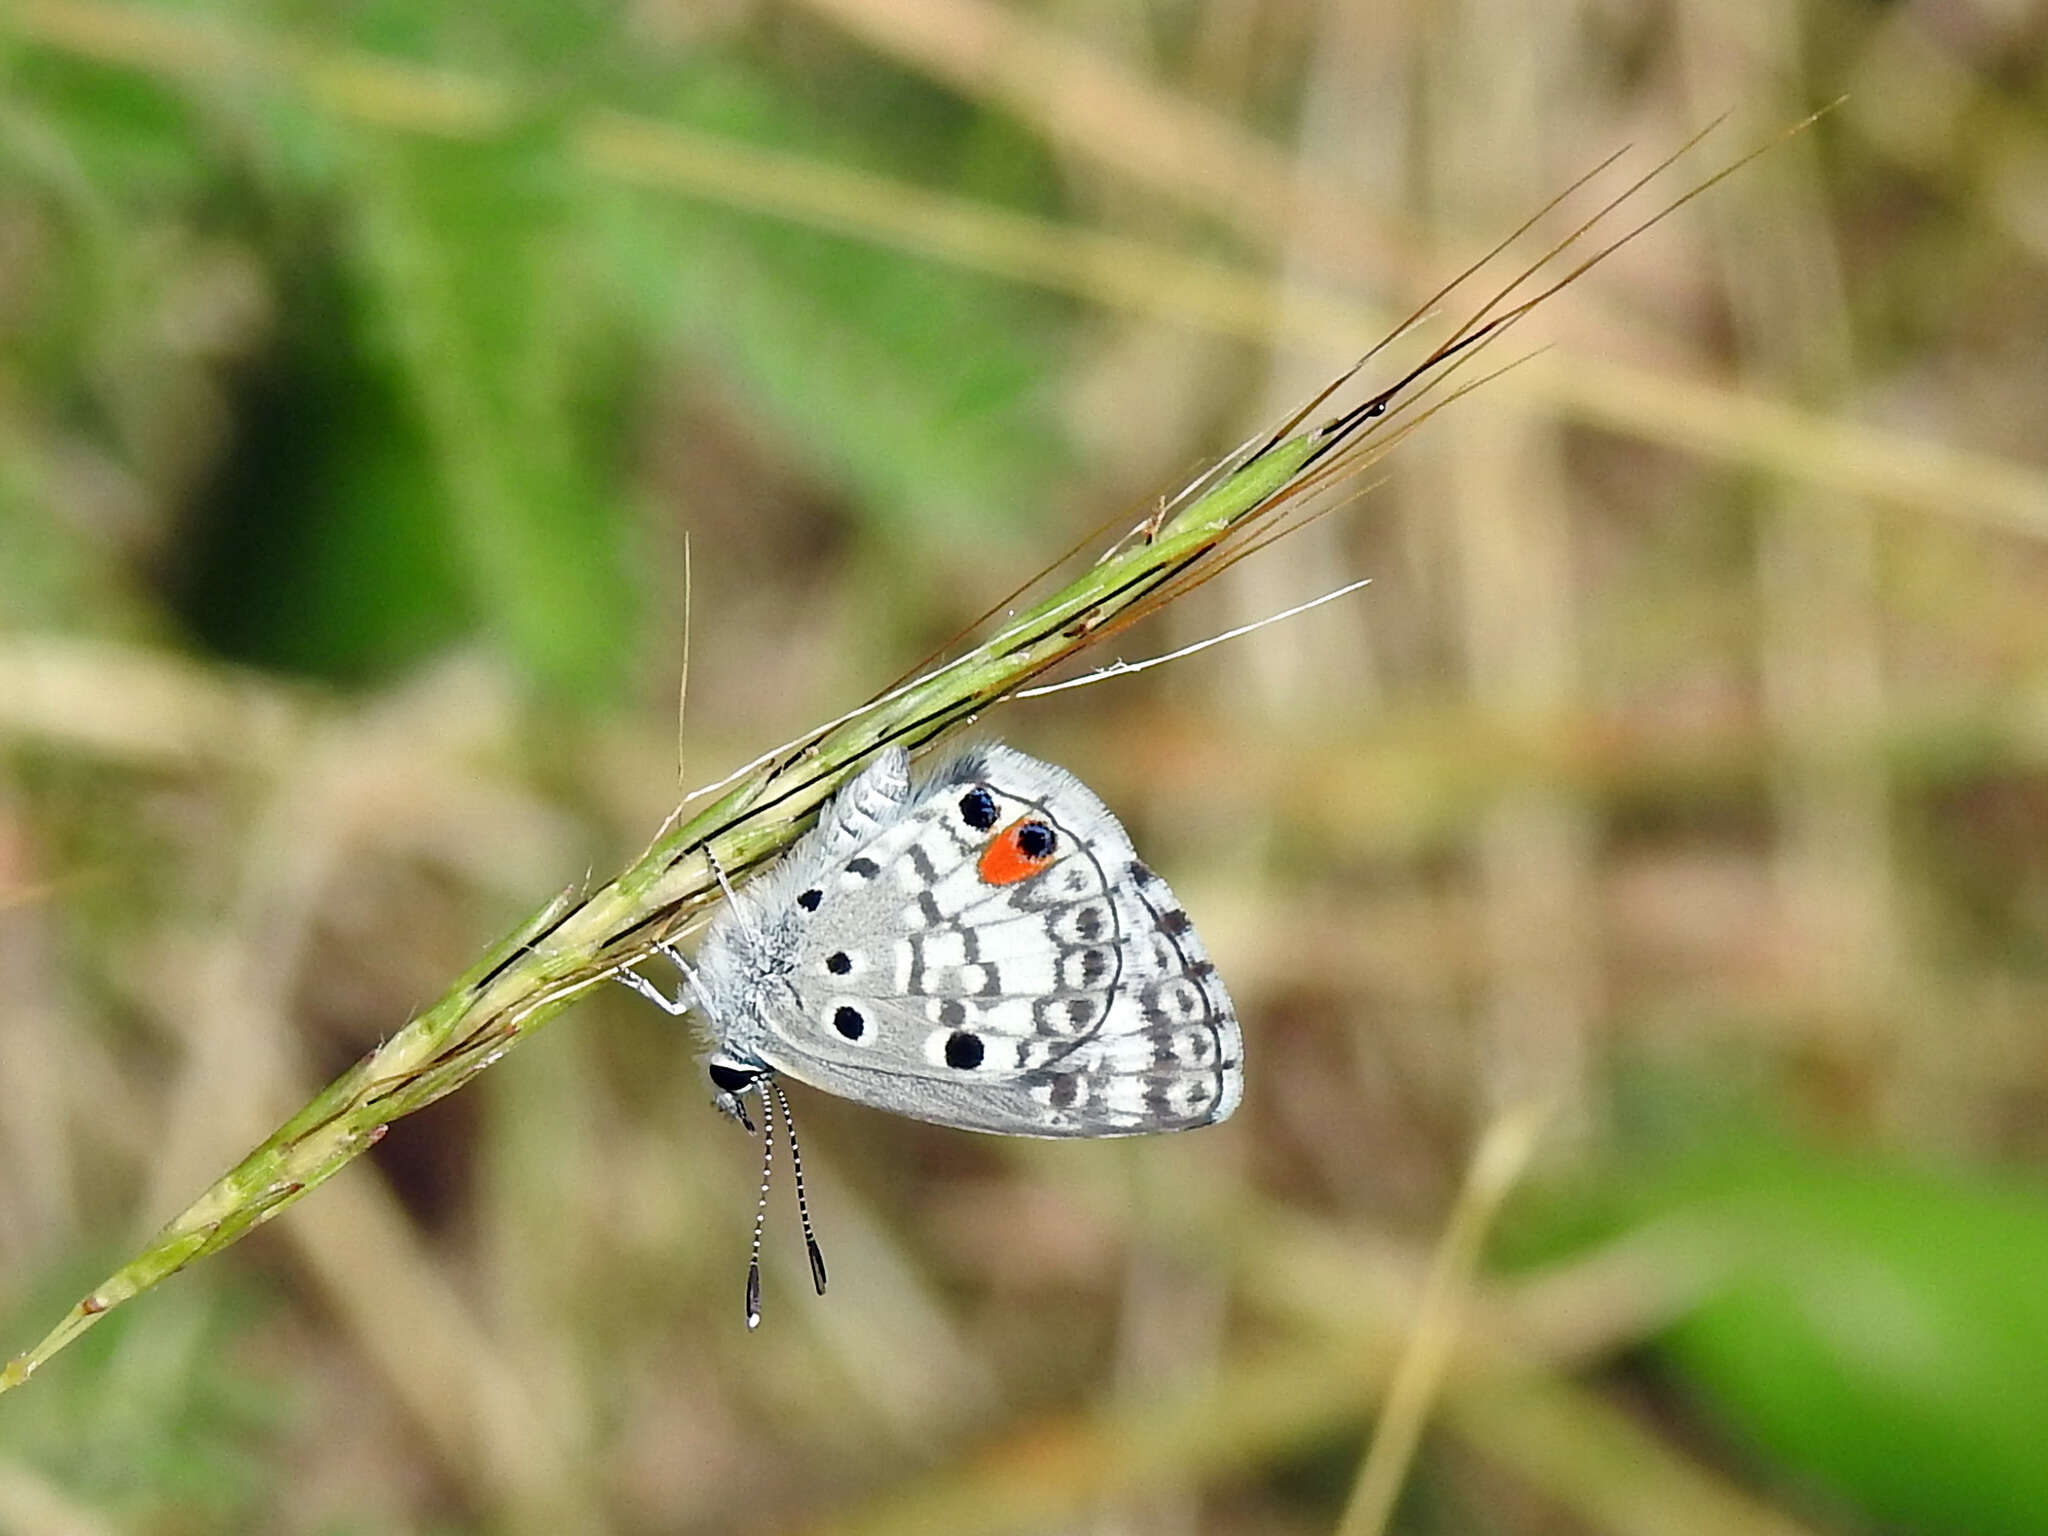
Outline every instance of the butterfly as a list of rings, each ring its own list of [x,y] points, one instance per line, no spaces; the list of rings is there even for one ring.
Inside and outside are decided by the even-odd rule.
[[[1183,909],[1100,800],[1069,772],[998,744],[986,744],[917,779],[902,748],[887,748],[827,804],[817,825],[764,875],[729,895],[691,961],[663,944],[686,984],[673,999],[630,970],[619,978],[672,1014],[696,1012],[712,1047],[706,1061],[719,1106],[752,1130],[743,1097],[753,1092],[762,1107],[764,1167],[748,1287],[748,1327],[758,1325],[760,1231],[772,1159],[772,1103],[797,1147],[781,1076],[893,1113],[965,1130],[1032,1137],[1111,1137],[1195,1128],[1227,1119],[1243,1096],[1242,1037],[1230,1000]],[[798,1196],[816,1287],[822,1294],[826,1277],[804,1202],[798,1161]]]

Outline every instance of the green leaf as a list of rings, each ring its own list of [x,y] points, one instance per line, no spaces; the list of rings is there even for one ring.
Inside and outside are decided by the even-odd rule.
[[[590,274],[576,194],[546,139],[487,144],[365,140],[355,181],[360,271],[377,308],[377,320],[424,423],[445,504],[449,550],[483,623],[537,675],[572,695],[611,691],[624,681],[614,659],[630,645],[633,605],[620,563],[623,515],[578,417],[595,366],[593,320],[604,312],[585,287]]]
[[[1701,1179],[1686,1204],[1741,1247],[1727,1288],[1670,1332],[1660,1351],[1715,1415],[1782,1468],[1833,1489],[1882,1522],[1922,1531],[2007,1536],[2038,1532],[2048,1503],[2048,1456],[2042,1452],[2048,1417],[2048,1197],[1962,1176],[1940,1177],[1806,1153],[1734,1160]]]
[[[1710,1292],[1652,1343],[1655,1358],[1704,1414],[1763,1468],[1891,1529],[1957,1536],[2011,1536],[2039,1531],[2048,1493],[2041,1427],[2048,1422],[2048,1194],[1963,1172],[1937,1173],[1790,1143],[1750,1120],[1730,1119],[1695,1105],[1701,1116],[1684,1129],[1667,1126],[1625,1163],[1638,1173],[1526,1208],[1518,1218],[1520,1258],[1554,1260],[1629,1232],[1684,1234],[1673,1241],[1687,1256],[1709,1255]]]

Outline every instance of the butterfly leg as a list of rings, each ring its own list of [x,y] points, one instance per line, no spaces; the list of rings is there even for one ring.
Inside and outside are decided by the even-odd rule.
[[[616,979],[672,1016],[683,1016],[694,1009],[709,1018],[709,1005],[701,979],[695,968],[669,940],[660,940],[653,947],[678,970],[684,982],[684,988],[671,998],[629,967],[613,973]]]
[[[623,968],[613,974],[615,979],[672,1016],[682,1016],[690,1011],[691,1003],[685,996],[679,995],[672,999],[651,982],[630,968]]]

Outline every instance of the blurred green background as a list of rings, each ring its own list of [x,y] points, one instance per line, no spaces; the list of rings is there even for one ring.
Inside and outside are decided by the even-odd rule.
[[[1412,1533],[2016,1533],[2048,1530],[2048,467],[2048,9],[2019,0],[1599,0],[1580,6],[1339,0],[627,0],[619,5],[6,1],[0,36],[0,1354],[28,1347],[105,1269],[549,893],[637,851],[674,802],[685,534],[693,573],[686,783],[702,783],[870,694],[1105,520],[1128,521],[1342,364],[1586,167],[1630,141],[1640,167],[1723,111],[1735,120],[1672,188],[1845,91],[1841,109],[1624,251],[1515,333],[1550,351],[1431,422],[1360,497],[1117,644],[1148,655],[1367,575],[1363,594],[1166,670],[1001,711],[986,728],[1087,778],[1194,912],[1244,1017],[1250,1088],[1229,1126],[1152,1143],[1046,1147],[955,1135],[796,1094],[832,1293],[810,1297],[785,1189],[770,1216],[765,1325],[748,1337],[739,1308],[756,1151],[716,1114],[678,1026],[622,993],[593,1000],[256,1237],[121,1311],[0,1405],[0,1531],[1321,1533],[1336,1525],[1473,1144],[1506,1107],[1550,1095],[1561,1108],[1501,1224],[1393,1526]]]

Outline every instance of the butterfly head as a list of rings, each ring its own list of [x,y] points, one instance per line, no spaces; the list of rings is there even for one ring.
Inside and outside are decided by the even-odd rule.
[[[714,1089],[713,1106],[736,1121],[751,1134],[756,1128],[746,1110],[742,1095],[757,1086],[767,1070],[758,1065],[738,1060],[721,1052],[711,1057],[706,1065]]]

